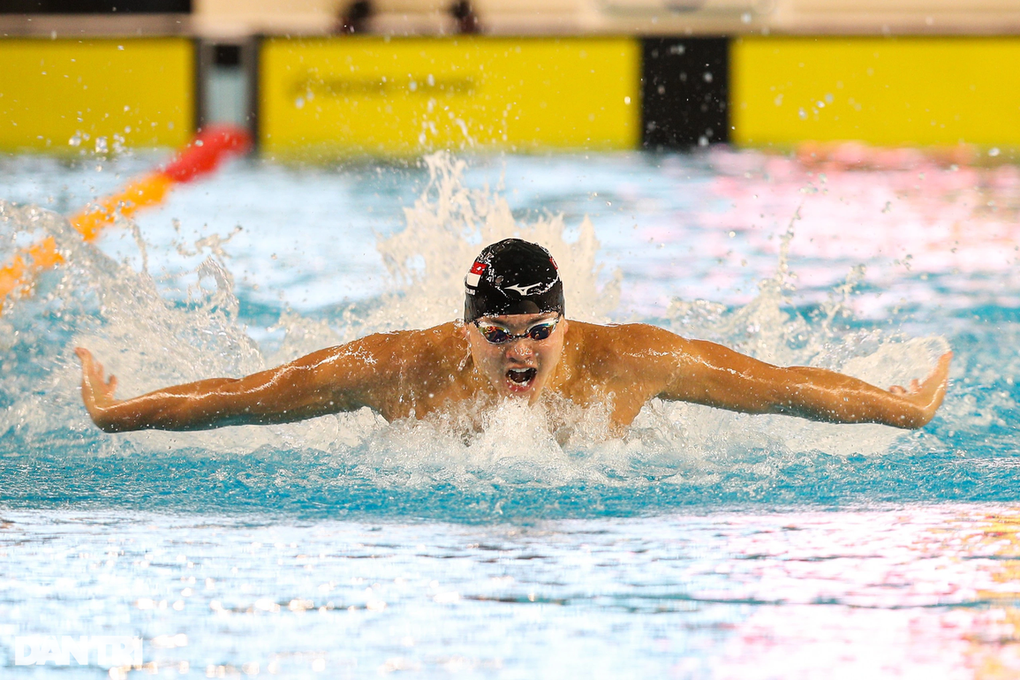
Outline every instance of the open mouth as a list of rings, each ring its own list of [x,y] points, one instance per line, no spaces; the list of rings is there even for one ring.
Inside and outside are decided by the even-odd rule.
[[[524,386],[528,384],[533,380],[537,373],[535,368],[516,368],[507,370],[507,378],[514,383]]]

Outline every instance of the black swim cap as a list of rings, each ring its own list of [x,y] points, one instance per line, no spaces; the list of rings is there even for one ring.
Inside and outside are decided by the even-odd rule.
[[[539,245],[515,238],[510,238],[491,245],[481,251],[465,279],[466,294],[464,320],[469,323],[483,316],[493,316],[555,312],[563,315],[564,307],[563,284],[559,277],[557,265],[548,251]]]

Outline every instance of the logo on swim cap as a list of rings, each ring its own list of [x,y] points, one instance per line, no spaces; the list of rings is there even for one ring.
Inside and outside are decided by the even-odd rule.
[[[468,274],[464,282],[470,291],[473,288],[477,287],[481,276],[485,271],[488,265],[481,262],[475,261]]]
[[[558,267],[548,251],[536,244],[519,239],[506,239],[487,247],[479,254],[465,279],[466,294],[464,319],[469,322],[484,316],[495,316],[549,312],[564,313],[563,286],[558,274]]]
[[[541,281],[540,283],[531,284],[526,286],[518,285],[506,286],[506,290],[512,290],[516,292],[521,296],[525,296],[529,295],[532,291],[532,289],[540,287],[544,285]]]

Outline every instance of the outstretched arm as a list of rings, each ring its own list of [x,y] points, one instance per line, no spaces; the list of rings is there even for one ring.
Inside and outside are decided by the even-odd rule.
[[[814,420],[841,423],[876,423],[911,429],[923,427],[931,420],[944,398],[952,352],[944,354],[930,375],[922,383],[914,379],[909,388],[895,386],[886,390],[852,377],[824,369],[804,367],[781,368],[759,361],[714,343],[679,339],[680,343],[674,354],[679,360],[660,396],[666,399],[683,400],[746,413],[785,413]]]
[[[170,387],[125,400],[115,399],[116,377],[105,380],[102,365],[84,348],[75,349],[82,366],[82,395],[85,406],[95,424],[108,433],[145,429],[198,430],[230,425],[283,423],[368,406],[376,408],[390,376],[386,370],[377,370],[375,355],[393,341],[392,336],[372,336],[348,345],[319,351],[285,365],[242,378],[215,378]]]

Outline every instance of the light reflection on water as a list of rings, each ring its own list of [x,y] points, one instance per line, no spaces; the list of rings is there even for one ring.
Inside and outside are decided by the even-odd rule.
[[[1018,585],[1020,511],[1001,507],[944,506],[862,511],[739,513],[478,526],[415,523],[289,522],[254,516],[244,518],[21,512],[7,513],[0,541],[7,569],[0,596],[0,642],[10,650],[15,634],[132,634],[145,638],[144,660],[158,671],[237,674],[255,669],[297,678],[318,669],[335,678],[395,670],[416,670],[428,677],[455,671],[474,677],[553,677],[565,672],[610,677],[810,678],[823,671],[837,677],[995,678],[1020,672]]]

